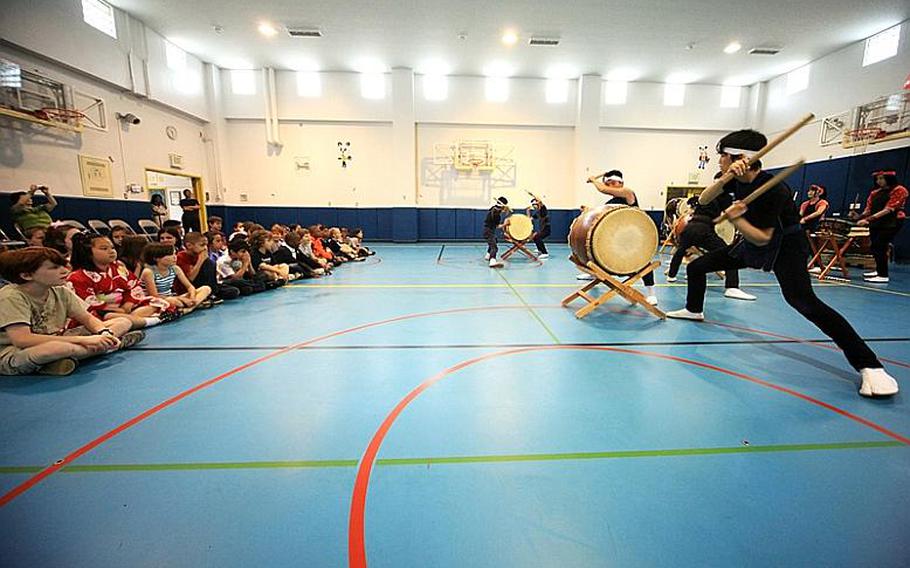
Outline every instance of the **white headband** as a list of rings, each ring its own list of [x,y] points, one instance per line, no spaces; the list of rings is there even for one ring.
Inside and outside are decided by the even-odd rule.
[[[731,155],[742,155],[747,157],[751,157],[757,154],[757,151],[747,150],[729,147],[724,147],[726,148],[722,148],[722,152]]]
[[[605,178],[604,181],[614,181],[623,182],[623,178],[619,176],[614,175]]]

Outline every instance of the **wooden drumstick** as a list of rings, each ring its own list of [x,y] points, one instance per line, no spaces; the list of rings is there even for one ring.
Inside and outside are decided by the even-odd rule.
[[[747,196],[741,201],[747,206],[756,199],[784,180],[797,170],[804,165],[804,159],[800,159],[799,161],[780,172]],[[727,219],[726,211],[713,220],[715,224],[719,223]]]
[[[803,127],[815,118],[814,113],[810,113],[795,124],[771,141],[754,155],[747,160],[750,166],[760,159]],[[734,175],[729,171],[723,175],[701,193],[699,197],[699,203],[705,205],[709,203],[721,194],[724,185],[733,179]]]

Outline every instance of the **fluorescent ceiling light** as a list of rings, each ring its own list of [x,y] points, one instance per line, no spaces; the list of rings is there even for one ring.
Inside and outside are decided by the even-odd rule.
[[[732,54],[736,53],[741,50],[741,44],[735,41],[728,44],[724,49],[724,53],[728,54]]]
[[[518,38],[517,34],[514,30],[508,29],[504,31],[501,39],[502,43],[510,46],[516,43]]]

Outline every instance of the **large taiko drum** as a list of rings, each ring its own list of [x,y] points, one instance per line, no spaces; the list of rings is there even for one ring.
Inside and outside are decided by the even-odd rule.
[[[507,237],[514,241],[524,242],[533,235],[533,220],[528,216],[523,214],[515,213],[508,217],[503,228]]]
[[[650,263],[658,245],[658,232],[655,224],[648,215],[639,209],[623,205],[604,205],[587,209],[574,220],[570,228],[568,241],[574,257],[583,265],[592,262],[606,272],[615,275],[628,275],[636,273]]]

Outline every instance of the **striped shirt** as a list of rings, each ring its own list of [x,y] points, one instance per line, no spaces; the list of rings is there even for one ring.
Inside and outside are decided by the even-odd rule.
[[[170,266],[167,273],[165,275],[161,275],[157,267],[152,267],[152,271],[155,287],[159,295],[164,297],[169,296],[174,296],[173,285],[176,278],[176,270],[175,266]]]

